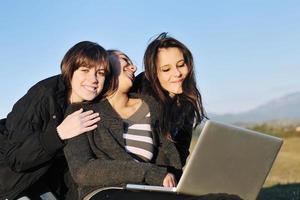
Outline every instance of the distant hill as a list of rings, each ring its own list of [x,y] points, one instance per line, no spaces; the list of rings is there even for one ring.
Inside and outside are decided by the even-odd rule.
[[[254,123],[270,121],[277,120],[293,120],[300,121],[300,92],[296,92],[271,101],[256,108],[248,111],[235,114],[229,114],[219,115],[213,114],[208,113],[209,118],[212,119],[228,123]]]

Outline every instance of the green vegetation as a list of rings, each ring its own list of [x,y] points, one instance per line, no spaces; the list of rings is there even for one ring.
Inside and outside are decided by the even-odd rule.
[[[256,131],[279,137],[285,137],[283,138],[290,137],[299,137],[300,135],[300,126],[299,126],[296,124],[281,125],[269,123],[260,123],[262,124],[258,124],[250,125],[246,126],[246,128]]]

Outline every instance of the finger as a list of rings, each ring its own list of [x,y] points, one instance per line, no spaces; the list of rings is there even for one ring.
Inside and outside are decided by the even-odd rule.
[[[70,114],[70,115],[74,115],[79,114],[83,112],[83,108],[80,108],[80,109]]]
[[[80,115],[81,118],[83,118],[87,116],[92,114],[93,113],[95,112],[93,110],[89,110],[89,111],[82,112]]]
[[[177,184],[175,178],[173,177],[171,178],[172,186],[172,187],[176,187]]]
[[[99,120],[100,122],[100,117],[96,117],[98,118],[95,118],[91,120],[84,122],[83,125],[84,127],[88,127],[98,122]]]
[[[172,187],[176,187],[177,185],[177,181],[174,177],[174,186]]]
[[[165,177],[163,181],[163,186],[166,187],[167,187],[167,177]]]
[[[83,118],[82,119],[83,122],[85,122],[95,118],[99,116],[99,113],[94,113],[92,114],[91,114],[87,116],[86,116]]]
[[[170,180],[168,176],[166,176],[164,180],[164,182],[163,186],[166,187],[170,187]]]
[[[84,128],[82,133],[88,132],[93,130],[97,128],[97,124],[95,124],[95,125]]]
[[[163,182],[163,187],[169,187],[167,185],[167,181],[165,179]]]
[[[172,180],[170,177],[168,180],[168,187],[173,187]]]

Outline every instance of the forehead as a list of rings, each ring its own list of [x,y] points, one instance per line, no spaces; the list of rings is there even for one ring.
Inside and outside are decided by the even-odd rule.
[[[99,64],[98,62],[97,64],[95,63],[88,65],[82,65],[79,67],[89,68],[90,69],[94,69],[95,67],[95,70],[105,70],[106,68],[106,66],[101,63]]]
[[[157,56],[157,64],[159,67],[162,66],[166,65],[175,64],[180,61],[184,59],[183,54],[180,49],[175,47],[170,47],[172,48],[163,48],[159,49]]]
[[[130,63],[131,63],[131,61],[125,54],[121,53],[117,53],[116,56],[120,59],[118,60],[124,61]]]

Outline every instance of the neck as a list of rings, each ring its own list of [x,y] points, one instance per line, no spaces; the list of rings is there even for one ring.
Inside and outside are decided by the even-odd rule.
[[[107,98],[109,102],[115,110],[118,110],[118,108],[122,108],[126,107],[129,101],[129,99],[128,94],[123,92],[117,91],[116,92],[108,97]]]
[[[127,93],[123,93],[118,91],[117,92],[107,98],[109,102],[114,109],[119,115],[122,119],[126,119],[133,115],[138,109],[142,104],[142,100],[141,99],[137,99],[129,98]]]

